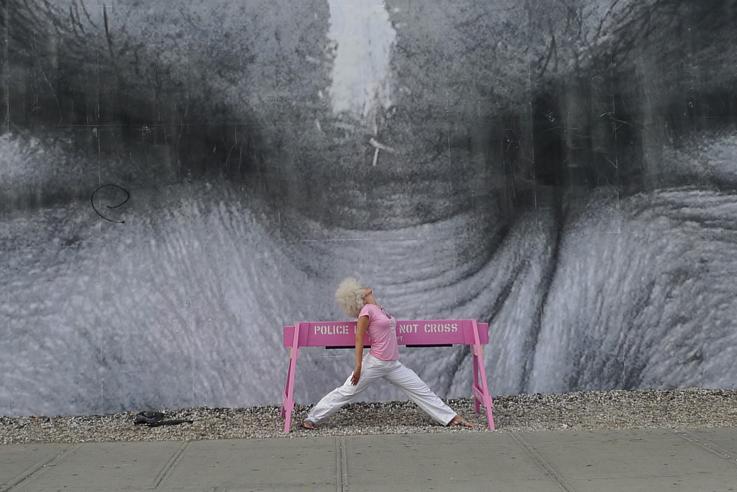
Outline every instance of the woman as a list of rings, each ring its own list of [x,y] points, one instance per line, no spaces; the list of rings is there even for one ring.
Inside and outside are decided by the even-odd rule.
[[[344,384],[326,395],[311,409],[301,426],[306,429],[315,429],[318,423],[351,401],[376,379],[383,377],[404,390],[411,400],[438,422],[446,426],[474,427],[449,407],[418,377],[416,373],[399,362],[399,354],[396,336],[396,319],[387,313],[376,301],[371,288],[362,287],[355,278],[349,277],[341,282],[336,292],[336,301],[347,315],[358,318],[355,345],[355,368]],[[367,331],[371,345],[370,351],[363,356],[363,339]]]

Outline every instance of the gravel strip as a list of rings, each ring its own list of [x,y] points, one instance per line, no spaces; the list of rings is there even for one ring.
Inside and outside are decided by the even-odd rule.
[[[71,443],[76,442],[226,439],[231,438],[308,438],[314,436],[443,432],[477,432],[486,428],[485,414],[475,415],[471,398],[445,400],[449,405],[468,420],[477,425],[477,429],[449,428],[439,425],[410,401],[378,402],[358,402],[347,405],[326,420],[315,430],[303,430],[298,426],[312,405],[297,405],[293,417],[293,432],[284,435],[279,405],[243,408],[219,408],[199,407],[174,410],[158,409],[166,414],[166,419],[189,419],[195,422],[169,426],[153,427],[132,424],[136,412],[124,412],[99,416],[15,417],[0,417],[0,444],[43,442]],[[645,428],[686,429],[737,426],[737,390],[682,389],[678,390],[599,391],[558,394],[528,394],[494,398],[494,414],[497,431],[569,430],[573,431]]]

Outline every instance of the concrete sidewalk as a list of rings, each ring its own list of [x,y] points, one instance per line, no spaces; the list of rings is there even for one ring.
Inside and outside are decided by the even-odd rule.
[[[345,491],[559,491],[737,491],[737,428],[698,431],[647,430],[598,432],[469,432],[332,437],[191,441],[119,442],[73,444],[33,444],[0,446],[0,491],[116,491],[129,490],[204,491],[296,490]]]

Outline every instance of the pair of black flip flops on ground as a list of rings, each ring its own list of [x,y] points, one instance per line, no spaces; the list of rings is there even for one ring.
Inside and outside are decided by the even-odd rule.
[[[163,412],[149,411],[140,411],[134,418],[134,425],[145,425],[152,427],[167,425],[175,425],[185,423],[193,423],[193,420],[179,419],[175,419],[165,420],[165,416]]]

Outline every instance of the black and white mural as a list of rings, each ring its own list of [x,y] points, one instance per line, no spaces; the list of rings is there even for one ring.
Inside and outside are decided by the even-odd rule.
[[[96,414],[152,407],[278,405],[288,364],[281,326],[298,320],[345,320],[332,297],[340,279],[353,274],[374,289],[377,299],[399,319],[475,318],[490,323],[491,341],[484,353],[492,394],[623,388],[736,387],[737,370],[737,0],[723,0],[1,0],[0,21],[0,415]],[[443,398],[470,396],[471,356],[465,348],[401,348],[402,358]],[[344,380],[352,368],[353,352],[306,349],[299,356],[296,401],[310,404]],[[363,400],[405,399],[403,394],[386,383],[364,392]]]

